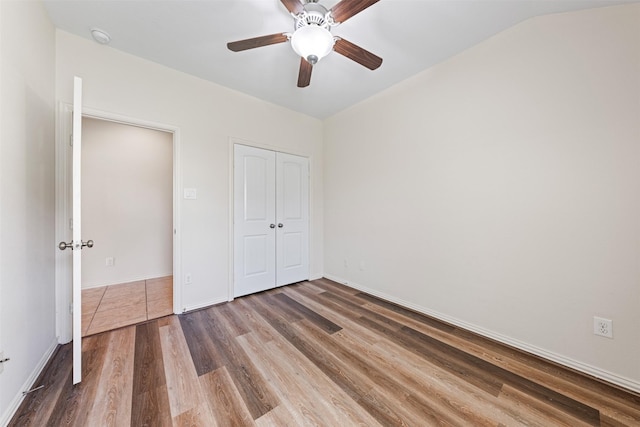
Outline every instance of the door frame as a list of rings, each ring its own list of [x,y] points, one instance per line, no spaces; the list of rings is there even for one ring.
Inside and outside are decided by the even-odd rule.
[[[229,205],[228,242],[229,263],[228,266],[228,301],[233,301],[235,293],[234,289],[235,285],[234,264],[234,240],[235,236],[234,215],[234,145],[238,144],[261,149],[304,157],[308,159],[309,175],[309,239],[308,243],[309,259],[309,279],[313,280],[312,268],[314,236],[312,231],[314,222],[314,196],[313,185],[314,181],[313,166],[313,156],[306,152],[294,149],[251,141],[235,137],[229,137],[228,143],[229,163]]]
[[[181,149],[180,128],[175,126],[126,116],[83,106],[82,116],[91,118],[140,127],[171,133],[173,141],[173,275],[173,312],[179,314],[182,297],[181,276],[181,219],[180,190],[182,185],[181,178],[180,157]],[[56,164],[55,201],[56,211],[55,226],[56,242],[68,240],[72,215],[71,202],[71,150],[68,149],[71,141],[72,123],[71,119],[73,110],[72,104],[61,102],[57,105],[56,116],[56,141],[55,160]],[[72,340],[72,290],[70,285],[71,281],[72,268],[71,257],[56,248],[55,252],[56,314],[56,333],[59,343],[66,343]]]

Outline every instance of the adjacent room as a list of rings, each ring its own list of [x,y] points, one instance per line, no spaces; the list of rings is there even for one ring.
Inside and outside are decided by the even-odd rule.
[[[428,0],[270,0],[160,1],[2,0],[0,10],[0,425],[501,425],[640,426],[640,2],[634,0],[462,1]]]

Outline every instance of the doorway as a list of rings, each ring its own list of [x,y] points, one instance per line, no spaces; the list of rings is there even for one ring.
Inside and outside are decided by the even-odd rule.
[[[168,294],[173,298],[172,313],[177,313],[181,303],[180,281],[179,281],[181,265],[180,254],[181,234],[178,224],[180,224],[180,199],[177,195],[181,186],[180,163],[180,129],[173,126],[89,108],[83,107],[83,119],[88,118],[140,128],[161,131],[171,138],[172,168],[170,173],[171,203],[169,210],[171,217],[170,237],[172,244],[171,256],[172,266],[171,273],[177,279],[169,284]],[[61,102],[57,122],[56,173],[56,241],[66,241],[69,237],[72,223],[71,194],[71,138],[72,134],[71,121],[74,106]],[[56,251],[56,295],[58,311],[56,328],[60,343],[71,342],[73,321],[71,282],[72,263],[70,258],[62,251]],[[105,268],[107,263],[106,258],[113,258],[114,267],[122,266],[119,262],[125,259],[111,254],[100,261]],[[126,238],[122,243],[130,250],[136,243],[135,234]],[[95,247],[90,250],[101,247],[101,243],[95,239]],[[89,250],[82,252],[88,254]]]
[[[86,336],[167,315],[173,312],[172,290],[173,284],[172,245],[173,231],[173,135],[168,132],[90,117],[82,117],[82,233],[95,242],[94,248],[82,252],[82,335]]]

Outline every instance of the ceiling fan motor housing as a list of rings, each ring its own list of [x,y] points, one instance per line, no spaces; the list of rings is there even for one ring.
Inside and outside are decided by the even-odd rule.
[[[330,13],[325,7],[317,3],[308,3],[304,5],[304,11],[296,16],[294,26],[295,30],[305,26],[314,25],[330,30],[330,27],[334,25],[334,23]]]

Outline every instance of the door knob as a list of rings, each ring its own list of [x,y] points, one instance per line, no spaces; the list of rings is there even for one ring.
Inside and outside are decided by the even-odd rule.
[[[70,249],[74,250],[74,246],[73,242],[71,242],[67,243],[63,241],[59,243],[58,248],[61,250]],[[91,248],[95,245],[94,244],[93,240],[89,240],[85,242],[83,241],[80,248],[81,249],[85,247]]]
[[[278,223],[278,228],[283,228],[283,224],[282,223]]]
[[[67,243],[63,241],[59,243],[58,247],[60,250],[64,250],[69,248],[73,250],[73,242]]]
[[[274,224],[270,224],[270,228],[273,229],[277,226]]]

